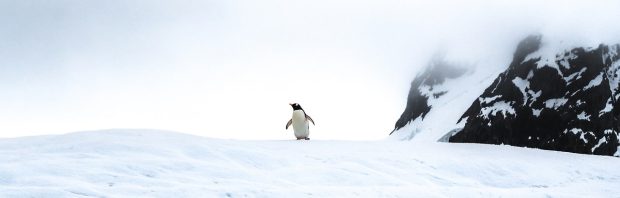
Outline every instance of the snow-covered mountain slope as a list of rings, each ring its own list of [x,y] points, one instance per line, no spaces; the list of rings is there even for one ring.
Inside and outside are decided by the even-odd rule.
[[[554,40],[537,35],[531,35],[519,42],[510,62],[500,72],[488,62],[479,62],[476,67],[466,66],[464,70],[445,60],[433,61],[426,70],[416,77],[412,82],[406,108],[391,134],[391,139],[421,141],[441,141],[503,144],[581,153],[620,156],[620,125],[617,107],[620,94],[620,57],[619,53],[620,45],[606,45],[592,46]]]
[[[620,58],[618,54],[620,45],[607,46],[603,45],[593,48],[577,47],[557,52],[550,46],[541,45],[540,36],[530,38],[531,51],[517,52],[508,69],[497,77],[494,81],[463,115],[464,129],[449,139],[453,142],[469,142],[513,145],[590,154],[609,155],[620,156],[618,149],[620,145],[619,134],[618,97],[620,93],[618,89],[619,84]]]
[[[407,101],[406,108],[396,123],[394,129],[390,134],[390,139],[418,141],[423,142],[433,142],[437,141],[441,138],[449,131],[462,128],[462,126],[457,125],[457,121],[465,110],[470,106],[472,101],[482,94],[485,88],[491,84],[493,79],[506,68],[499,66],[501,62],[494,59],[489,59],[475,64],[471,64],[455,61],[448,61],[446,57],[440,56],[433,59],[423,72],[416,76],[412,82]]]
[[[408,142],[385,141],[367,142],[337,141],[299,141],[291,140],[269,141],[242,141],[210,139],[169,132],[141,130],[111,130],[75,133],[65,135],[30,137],[0,140],[0,197],[499,197],[611,197],[619,195],[620,171],[617,167],[620,158],[586,155],[495,145],[432,143],[412,144]]]

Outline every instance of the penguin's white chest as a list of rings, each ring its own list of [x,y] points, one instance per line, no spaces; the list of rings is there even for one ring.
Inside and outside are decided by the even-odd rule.
[[[307,138],[309,135],[309,123],[306,119],[304,112],[301,110],[295,110],[294,112],[293,110],[292,120],[292,124],[294,131],[295,136],[298,138]]]

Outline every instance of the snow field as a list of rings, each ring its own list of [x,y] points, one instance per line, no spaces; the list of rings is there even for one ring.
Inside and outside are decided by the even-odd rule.
[[[496,145],[436,143],[418,143],[395,141],[329,141],[325,140],[297,141],[293,140],[245,141],[211,139],[171,132],[147,130],[110,130],[104,131],[84,132],[53,136],[40,136],[0,140],[0,197],[500,197],[620,197],[620,171],[617,167],[620,159],[615,157],[584,155]]]

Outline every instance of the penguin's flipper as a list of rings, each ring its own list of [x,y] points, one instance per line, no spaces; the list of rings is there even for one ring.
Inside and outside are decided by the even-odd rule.
[[[313,125],[315,125],[314,121],[313,120],[310,116],[306,115],[305,114],[306,119],[312,122]]]
[[[287,130],[288,128],[292,123],[292,119],[291,119],[287,122],[286,127]]]

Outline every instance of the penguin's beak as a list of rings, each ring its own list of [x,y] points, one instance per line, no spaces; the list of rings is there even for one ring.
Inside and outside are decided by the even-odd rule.
[[[289,103],[290,106],[294,105],[292,104],[294,103]]]

